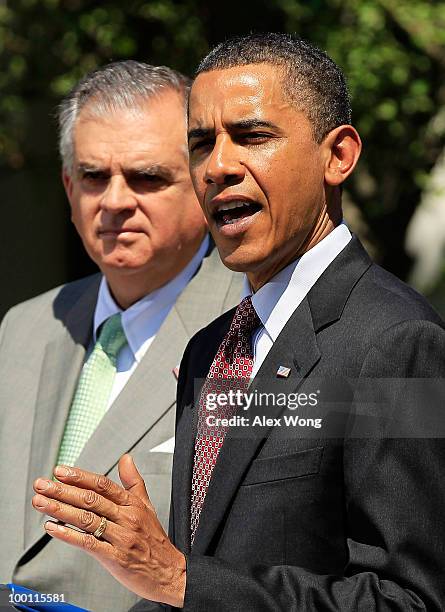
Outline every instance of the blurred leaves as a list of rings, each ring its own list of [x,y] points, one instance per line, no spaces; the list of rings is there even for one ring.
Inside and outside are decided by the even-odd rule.
[[[99,3],[89,0],[0,0],[0,168],[16,168],[31,163],[46,151],[54,157],[55,138],[45,138],[43,130],[35,127],[50,122],[50,114],[58,101],[82,75],[104,63],[130,57],[153,63],[164,63],[190,73],[211,44],[228,36],[253,29],[278,29],[295,32],[326,50],[346,72],[353,99],[354,121],[364,141],[363,160],[348,189],[353,200],[359,207],[374,236],[383,260],[391,261],[390,267],[403,276],[409,263],[401,254],[405,229],[419,200],[428,175],[445,144],[445,1],[408,0],[259,0],[253,4],[226,0],[224,4],[200,2],[196,0],[105,0]]]
[[[361,163],[348,187],[353,199],[359,206],[376,240],[382,261],[403,277],[411,264],[403,252],[403,239],[407,225],[419,201],[427,176],[445,145],[445,130],[439,128],[445,103],[445,1],[429,2],[425,0],[327,0],[323,2],[292,2],[288,0],[278,0],[285,15],[285,28],[311,40],[327,51],[343,69],[347,77],[352,95],[354,122],[364,140],[364,149]]]
[[[185,71],[190,69],[207,48],[196,2],[173,2],[168,0],[156,2],[127,1],[125,5],[117,1],[93,2],[89,0],[13,0],[6,2],[0,0],[0,166],[20,167],[29,157],[29,148],[34,151],[36,146],[29,146],[33,113],[27,111],[37,98],[48,108],[48,116],[60,98],[86,73],[107,62],[132,57],[155,63],[167,63]]]

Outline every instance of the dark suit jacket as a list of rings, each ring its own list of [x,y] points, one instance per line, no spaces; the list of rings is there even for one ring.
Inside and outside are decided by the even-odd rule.
[[[178,388],[176,444],[173,472],[171,538],[187,558],[187,583],[184,609],[190,611],[280,610],[374,611],[443,610],[445,606],[445,547],[444,543],[445,491],[445,440],[438,438],[387,437],[364,427],[361,438],[353,436],[350,420],[333,436],[322,429],[310,437],[285,436],[281,427],[258,428],[247,437],[236,427],[229,430],[213,473],[192,550],[190,546],[190,496],[197,409],[194,379],[204,378],[233,317],[233,310],[210,324],[190,341],[182,361]],[[311,384],[316,378],[393,379],[445,377],[445,333],[442,321],[421,296],[372,262],[355,237],[326,270],[291,317],[264,362],[250,390],[267,391],[280,365],[291,366],[291,376],[284,382],[286,391],[312,391]],[[402,425],[408,414],[405,399],[390,386],[388,404],[372,404],[378,427],[395,416]],[[416,403],[414,418],[422,419],[422,403]]]

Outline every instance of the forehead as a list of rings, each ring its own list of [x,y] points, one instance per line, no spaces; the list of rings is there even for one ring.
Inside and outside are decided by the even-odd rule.
[[[257,118],[261,118],[271,113],[275,113],[292,108],[289,100],[283,90],[283,67],[264,63],[241,66],[201,73],[196,79],[191,90],[189,109],[189,123],[194,125],[212,123],[217,118],[231,120],[247,115]]]
[[[179,95],[173,92],[166,92],[130,109],[116,109],[107,113],[96,111],[93,104],[87,105],[82,109],[74,126],[73,135],[74,150],[77,157],[89,157],[93,162],[95,158],[118,157],[136,158],[146,155],[161,155],[165,157],[180,155],[184,155],[186,138],[185,112],[183,103]]]

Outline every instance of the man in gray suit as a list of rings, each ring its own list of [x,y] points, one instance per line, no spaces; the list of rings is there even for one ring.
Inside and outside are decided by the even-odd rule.
[[[58,288],[17,306],[7,314],[0,329],[0,405],[3,413],[0,437],[0,480],[2,487],[0,583],[12,581],[44,592],[63,593],[66,600],[96,612],[127,609],[138,599],[78,550],[69,549],[44,533],[43,520],[31,507],[32,483],[41,473],[50,476],[57,462],[74,463],[88,470],[95,469],[118,481],[117,464],[121,454],[130,451],[146,481],[161,521],[166,526],[169,510],[177,367],[187,342],[196,331],[239,301],[240,278],[222,266],[209,240],[204,219],[190,181],[186,143],[185,102],[189,84],[186,78],[171,69],[129,61],[107,65],[83,79],[62,102],[59,115],[63,181],[71,208],[72,219],[88,253],[103,272]],[[118,323],[122,341],[113,360],[107,352],[102,332],[111,318]],[[106,355],[108,383],[92,372],[98,351]],[[88,412],[95,402],[94,419]],[[85,419],[93,420],[82,430]]]

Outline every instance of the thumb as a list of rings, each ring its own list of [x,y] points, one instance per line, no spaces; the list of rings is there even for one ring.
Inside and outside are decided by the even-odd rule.
[[[146,503],[148,502],[151,505],[146,489],[144,481],[137,469],[132,457],[128,454],[124,454],[119,461],[118,467],[120,480],[124,488]]]

